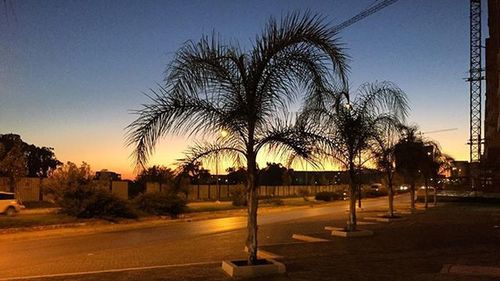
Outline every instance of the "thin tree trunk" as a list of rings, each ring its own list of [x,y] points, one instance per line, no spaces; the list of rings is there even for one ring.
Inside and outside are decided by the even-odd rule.
[[[362,187],[360,183],[357,188],[358,192],[358,208],[360,208],[361,210],[362,206]]]
[[[248,202],[247,232],[247,238],[246,245],[248,249],[248,256],[247,260],[249,265],[256,264],[257,260],[257,249],[258,245],[257,240],[257,226],[258,228],[257,220],[258,198],[258,187],[256,181],[256,164],[255,157],[250,156],[247,162],[248,174],[247,182]]]
[[[388,213],[390,217],[393,217],[394,215],[394,196],[392,182],[392,176],[390,171],[388,174],[388,188],[387,186],[388,191],[388,195],[389,211]]]
[[[355,179],[354,170],[351,166],[350,175],[350,196],[349,215],[349,219],[347,227],[348,232],[349,231],[355,231],[357,222],[356,217],[356,186]]]
[[[426,178],[425,180],[425,209],[429,208],[428,207],[428,182]]]
[[[434,200],[433,205],[436,206],[437,206],[437,187],[434,187],[434,194],[433,198],[434,196]]]
[[[410,186],[411,203],[411,212],[414,212],[416,208],[415,207],[415,183],[413,180]]]

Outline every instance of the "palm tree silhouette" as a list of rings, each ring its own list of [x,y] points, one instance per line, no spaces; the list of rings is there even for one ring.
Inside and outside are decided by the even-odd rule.
[[[304,109],[303,118],[317,122],[321,131],[315,139],[315,143],[319,148],[317,152],[324,159],[339,164],[348,171],[350,181],[349,186],[349,195],[350,199],[349,210],[349,219],[346,231],[356,231],[356,193],[359,183],[359,173],[363,163],[357,163],[360,155],[365,156],[365,162],[369,159],[367,157],[373,149],[381,133],[381,129],[391,124],[398,124],[405,119],[408,109],[406,94],[392,82],[382,82],[366,83],[360,86],[354,100],[350,100],[350,96],[346,93],[341,100],[329,105],[325,103],[320,107],[309,107]]]
[[[138,118],[128,126],[127,144],[134,146],[133,156],[138,166],[144,166],[159,139],[168,134],[182,134],[210,139],[221,129],[229,133],[223,138],[218,137],[213,141],[200,141],[189,149],[183,162],[194,162],[202,159],[213,160],[216,155],[224,156],[235,161],[244,160],[247,173],[246,188],[248,200],[247,242],[249,264],[255,264],[257,259],[257,224],[258,190],[256,156],[266,148],[284,157],[288,157],[289,152],[306,158],[310,151],[307,135],[309,124],[305,123],[293,124],[287,113],[290,105],[301,100],[310,104],[322,104],[325,100],[338,99],[333,89],[335,84],[345,85],[347,71],[346,56],[333,28],[324,23],[324,19],[318,15],[293,13],[285,16],[280,22],[271,18],[249,51],[244,51],[237,45],[223,43],[217,35],[204,36],[197,42],[187,42],[178,52],[166,71],[165,85],[159,87],[151,96],[151,103],[137,111]]]

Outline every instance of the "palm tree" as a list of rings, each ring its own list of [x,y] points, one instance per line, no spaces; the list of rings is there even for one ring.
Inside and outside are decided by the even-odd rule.
[[[411,203],[410,208],[413,213],[415,210],[415,189],[416,183],[422,176],[422,170],[423,162],[428,157],[426,151],[426,145],[423,139],[417,134],[418,130],[418,126],[403,126],[404,135],[398,142],[395,148],[396,166],[396,170],[404,177],[406,182],[410,184],[410,197]]]
[[[379,130],[375,137],[375,140],[372,151],[376,166],[385,174],[387,182],[388,200],[388,217],[394,217],[394,196],[393,183],[395,171],[395,165],[396,161],[395,156],[395,151],[396,145],[400,139],[402,126],[393,122],[385,123],[382,127],[378,128]]]
[[[217,36],[205,36],[198,42],[189,42],[180,49],[166,71],[165,85],[152,93],[152,103],[137,111],[139,117],[128,126],[128,143],[136,148],[133,153],[138,166],[145,165],[159,138],[172,133],[186,134],[210,139],[217,131],[224,130],[228,133],[224,138],[218,137],[215,142],[200,142],[190,148],[184,161],[193,162],[203,159],[210,161],[216,154],[231,158],[236,161],[242,159],[246,162],[248,207],[247,231],[248,263],[255,264],[257,259],[257,222],[258,192],[256,156],[266,148],[285,157],[291,151],[306,158],[310,151],[305,130],[308,125],[303,123],[293,127],[286,113],[290,105],[299,101],[298,91],[303,91],[303,100],[311,104],[338,98],[333,90],[333,83],[346,84],[347,60],[334,30],[323,22],[323,18],[316,15],[292,13],[286,16],[279,22],[271,18],[260,36],[256,39],[251,50],[245,52],[238,46],[222,43]]]
[[[451,168],[451,161],[453,161],[453,158],[447,155],[442,152],[439,146],[436,142],[430,140],[426,140],[420,137],[422,141],[424,148],[424,153],[420,161],[421,165],[420,169],[422,173],[424,179],[425,193],[425,209],[429,208],[428,207],[428,191],[429,183],[436,179],[439,174],[443,172],[447,169]],[[434,182],[434,205],[437,205],[437,187]]]
[[[443,153],[439,154],[441,155],[435,155],[434,164],[434,176],[434,180],[435,180],[439,174],[443,174],[447,171],[451,170],[453,164],[452,164],[455,160],[455,159],[447,154]],[[437,188],[438,184],[435,183],[435,187],[434,198],[434,203],[433,201],[434,206],[437,206]]]
[[[359,170],[362,165],[357,165],[356,161],[360,155],[365,155],[369,152],[380,133],[378,129],[392,123],[396,124],[405,119],[408,109],[406,94],[394,84],[390,82],[377,82],[362,84],[357,92],[356,99],[350,101],[349,96],[333,104],[324,103],[322,107],[305,107],[304,112],[304,117],[320,123],[322,132],[316,139],[316,144],[320,147],[319,152],[328,159],[343,166],[348,172],[350,180],[349,189],[350,202],[349,207],[349,220],[346,230],[351,231],[356,231],[356,193],[359,180]]]

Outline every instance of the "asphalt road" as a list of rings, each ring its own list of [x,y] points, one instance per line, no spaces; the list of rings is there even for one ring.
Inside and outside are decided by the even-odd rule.
[[[32,239],[25,241],[0,241],[0,280],[15,278],[111,270],[118,269],[204,263],[217,263],[224,259],[244,258],[243,246],[245,237],[246,217],[229,217],[189,222],[181,221],[158,227],[75,236]],[[267,213],[259,215],[259,241],[261,245],[281,243],[292,243],[291,234],[319,231],[326,225],[331,224],[341,225],[346,219],[347,202],[335,202],[326,206]],[[387,197],[368,199],[363,202],[363,209],[383,209],[387,204]],[[408,196],[403,195],[396,198],[396,202],[409,204]]]

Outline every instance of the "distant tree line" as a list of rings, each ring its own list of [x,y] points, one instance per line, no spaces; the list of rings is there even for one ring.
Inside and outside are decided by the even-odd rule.
[[[0,134],[0,176],[7,177],[9,178],[9,185],[10,191],[15,192],[15,182],[22,177],[34,177],[45,178],[62,163],[56,158],[53,148],[49,147],[39,147],[35,145],[24,142],[20,136],[16,134]]]

